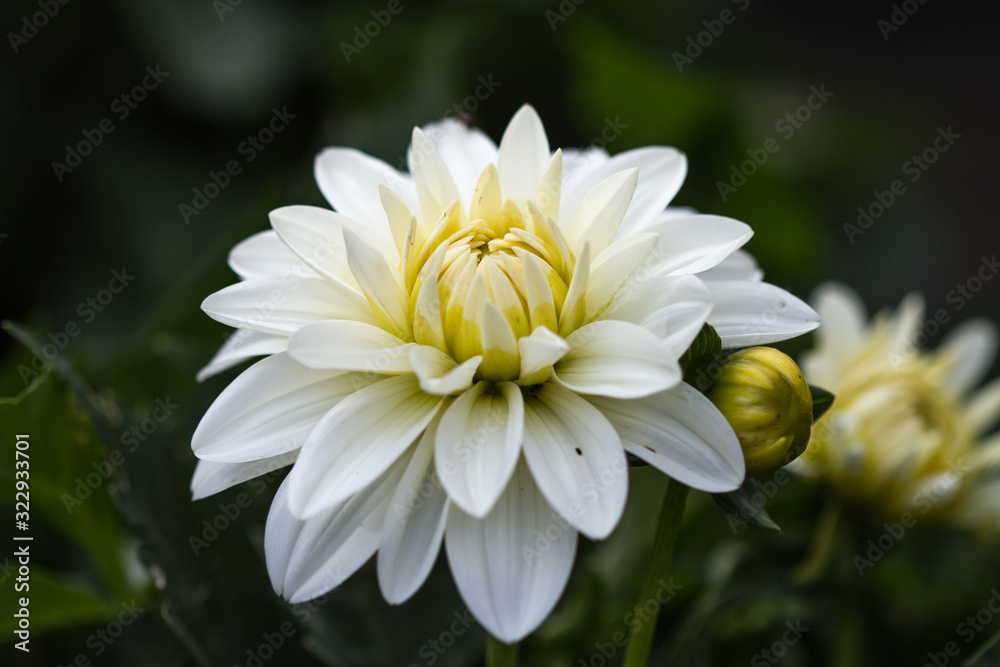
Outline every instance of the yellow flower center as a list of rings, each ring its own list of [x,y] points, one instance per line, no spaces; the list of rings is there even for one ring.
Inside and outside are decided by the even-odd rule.
[[[475,378],[493,381],[518,380],[520,369],[517,341],[541,326],[565,337],[583,323],[587,257],[578,271],[577,263],[554,219],[530,200],[519,206],[510,200],[501,200],[496,169],[490,164],[479,178],[468,214],[457,200],[448,205],[431,229],[412,216],[402,246],[401,272],[409,295],[413,338],[419,344],[437,347],[460,363],[477,356],[484,357]]]

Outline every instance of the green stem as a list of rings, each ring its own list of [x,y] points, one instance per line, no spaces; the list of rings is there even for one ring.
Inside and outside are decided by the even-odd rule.
[[[805,586],[816,582],[824,573],[832,559],[837,546],[842,513],[840,505],[835,501],[830,501],[824,507],[813,533],[807,555],[791,574],[791,579],[796,585]]]
[[[516,667],[518,663],[518,654],[519,644],[506,644],[488,635],[486,653],[486,663],[487,667]]]
[[[638,602],[639,608],[644,608],[649,600],[655,600],[663,581],[669,577],[672,565],[673,553],[683,517],[685,503],[689,487],[671,479],[668,484],[661,509],[650,564]],[[647,622],[633,625],[630,639],[626,651],[623,667],[646,667],[655,633],[659,610],[658,604],[656,611]]]

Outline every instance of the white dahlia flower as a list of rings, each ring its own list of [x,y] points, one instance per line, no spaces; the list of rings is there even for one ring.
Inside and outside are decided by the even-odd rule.
[[[763,281],[751,257],[737,250],[753,234],[748,226],[732,219],[664,209],[686,177],[686,157],[673,148],[647,147],[610,157],[601,150],[552,152],[536,110],[525,106],[513,117],[498,147],[483,133],[450,119],[413,132],[408,175],[351,148],[329,148],[316,157],[315,179],[334,210],[294,205],[271,212],[272,228],[236,245],[229,264],[243,280],[208,297],[202,307],[213,319],[240,329],[204,370],[203,378],[253,356],[267,355],[235,379],[209,408],[193,436],[192,449],[200,461],[191,486],[197,499],[273,469],[294,464],[275,496],[266,526],[265,551],[272,584],[290,602],[302,602],[335,588],[376,553],[381,593],[392,604],[403,603],[423,584],[444,543],[457,588],[472,613],[493,636],[511,643],[531,633],[553,609],[570,575],[579,533],[596,540],[608,537],[622,514],[628,489],[627,451],[691,487],[717,493],[737,488],[745,475],[740,445],[725,419],[703,395],[683,382],[678,360],[708,320],[730,347],[766,343],[795,336],[818,326],[816,312],[792,295]]]

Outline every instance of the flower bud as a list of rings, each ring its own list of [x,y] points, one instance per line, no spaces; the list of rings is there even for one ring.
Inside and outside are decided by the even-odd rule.
[[[812,421],[812,396],[799,368],[791,358],[776,349],[767,347],[753,347],[736,352],[723,361],[721,372],[708,393],[710,399],[722,413],[734,430],[742,447],[748,477],[758,476],[778,469],[798,457],[808,446]]]

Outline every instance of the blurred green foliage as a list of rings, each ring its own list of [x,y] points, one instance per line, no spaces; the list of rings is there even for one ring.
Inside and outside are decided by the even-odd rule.
[[[911,288],[926,292],[929,308],[948,307],[952,324],[973,315],[997,315],[1000,291],[991,283],[959,312],[945,298],[1000,246],[992,198],[998,140],[997,8],[927,3],[886,41],[876,23],[891,13],[891,2],[814,5],[788,2],[412,1],[347,62],[345,49],[386,2],[248,2],[197,0],[99,0],[61,5],[35,34],[6,53],[0,76],[5,121],[0,128],[0,265],[4,270],[3,316],[25,323],[38,345],[54,344],[69,330],[54,369],[38,370],[32,351],[5,335],[0,344],[0,484],[11,488],[12,431],[32,434],[32,653],[22,656],[3,643],[4,664],[66,665],[81,655],[95,665],[249,665],[269,634],[291,621],[293,630],[272,665],[482,665],[484,632],[476,626],[445,638],[452,621],[464,613],[443,557],[417,597],[396,609],[381,601],[371,563],[322,602],[290,607],[271,592],[261,548],[264,517],[280,475],[194,503],[187,492],[194,461],[188,441],[200,416],[235,373],[196,385],[193,378],[228,333],[198,310],[202,298],[235,279],[223,261],[234,242],[267,227],[267,211],[285,204],[323,204],[312,178],[312,156],[326,145],[351,145],[399,166],[412,127],[461,110],[495,138],[524,101],[538,107],[554,146],[606,145],[612,153],[647,144],[674,144],[689,154],[689,177],[675,204],[745,220],[757,231],[749,246],[772,281],[804,296],[827,277],[851,282],[872,306],[894,305]],[[783,665],[921,664],[955,640],[964,660],[1000,626],[996,620],[966,643],[956,627],[983,607],[999,582],[996,547],[944,528],[920,525],[860,577],[851,559],[885,530],[849,507],[837,524],[821,576],[802,584],[789,575],[804,562],[825,503],[821,490],[794,478],[775,489],[767,510],[784,532],[731,527],[710,498],[692,493],[675,561],[679,591],[662,612],[653,665],[755,664],[797,619],[810,628],[780,659]],[[582,543],[573,577],[555,614],[521,649],[523,664],[570,667],[619,663],[616,633],[628,632],[665,480],[649,467],[633,470],[628,510],[614,536],[600,544]],[[843,229],[901,174],[902,165],[949,125],[963,136],[853,243]],[[180,209],[233,159],[242,170],[187,222]],[[115,128],[60,180],[52,167],[108,117]],[[834,95],[788,138],[777,124],[825,83]],[[724,199],[718,187],[772,136],[781,147]],[[284,131],[250,159],[241,149],[277,109],[295,116]],[[736,17],[680,72],[675,58],[726,9]],[[197,554],[190,544],[243,492],[252,502]],[[0,27],[20,35],[40,4],[16,0],[0,7]],[[180,406],[135,448],[125,436],[150,416],[158,399]],[[107,646],[92,640],[133,600],[146,611]],[[72,514],[63,500],[105,462],[121,460]],[[170,74],[122,117],[120,101],[157,65]],[[115,269],[136,279],[106,304],[99,300]],[[11,632],[11,573],[4,562],[4,636]],[[473,97],[482,76],[500,83],[485,100]],[[975,664],[998,664],[996,651]]]

